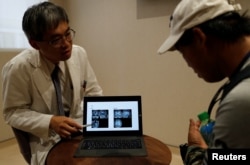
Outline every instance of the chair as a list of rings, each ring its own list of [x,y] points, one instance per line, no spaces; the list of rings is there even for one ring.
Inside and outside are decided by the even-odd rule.
[[[29,164],[31,163],[31,151],[29,141],[29,134],[26,132],[20,130],[13,127],[12,128],[13,131],[19,146],[20,151],[26,162]]]

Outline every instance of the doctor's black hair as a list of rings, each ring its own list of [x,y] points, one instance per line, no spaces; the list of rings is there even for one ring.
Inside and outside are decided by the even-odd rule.
[[[25,11],[22,22],[22,27],[28,39],[32,39],[34,40],[41,41],[43,40],[43,36],[48,30],[52,30],[56,28],[59,24],[59,23],[64,22],[69,23],[69,19],[67,14],[65,10],[61,7],[54,4],[50,2],[42,2],[32,6]]]

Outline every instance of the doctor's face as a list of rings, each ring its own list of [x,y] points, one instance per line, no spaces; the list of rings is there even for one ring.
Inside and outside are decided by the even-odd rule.
[[[41,55],[42,56],[46,58],[48,60],[55,64],[59,63],[59,61],[63,61],[67,60],[71,57],[72,47],[72,40],[74,37],[75,31],[71,29],[70,28],[67,22],[61,22],[58,26],[58,27],[52,30],[50,30],[44,33],[43,41],[35,41],[37,46],[36,49],[38,49]]]

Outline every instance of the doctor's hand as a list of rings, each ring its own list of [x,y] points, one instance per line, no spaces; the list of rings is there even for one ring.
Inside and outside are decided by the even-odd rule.
[[[82,129],[82,126],[72,119],[68,117],[62,116],[53,116],[51,119],[50,124],[50,128],[52,129],[63,138],[67,138],[71,136],[72,133],[75,133]]]
[[[196,122],[192,119],[190,119],[189,129],[188,136],[188,145],[192,145],[201,147],[202,148],[207,149],[208,147],[201,134],[199,129],[200,127],[201,122],[200,121],[196,121]]]

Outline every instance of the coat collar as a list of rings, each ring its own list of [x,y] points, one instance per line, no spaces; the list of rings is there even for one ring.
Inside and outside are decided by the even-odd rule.
[[[42,58],[38,51],[36,55],[28,58],[29,63],[35,68],[33,73],[32,74],[32,78],[36,87],[47,106],[50,111],[51,108],[51,91],[54,90],[53,82],[52,82],[50,74],[51,74],[51,68],[47,66],[46,62]],[[73,89],[73,95],[72,108],[75,106],[78,95],[77,95],[79,92],[81,88],[80,73],[80,66],[75,64],[77,62],[76,61],[72,55],[71,58],[66,61],[65,60],[65,65],[69,70],[70,80],[71,78]]]

